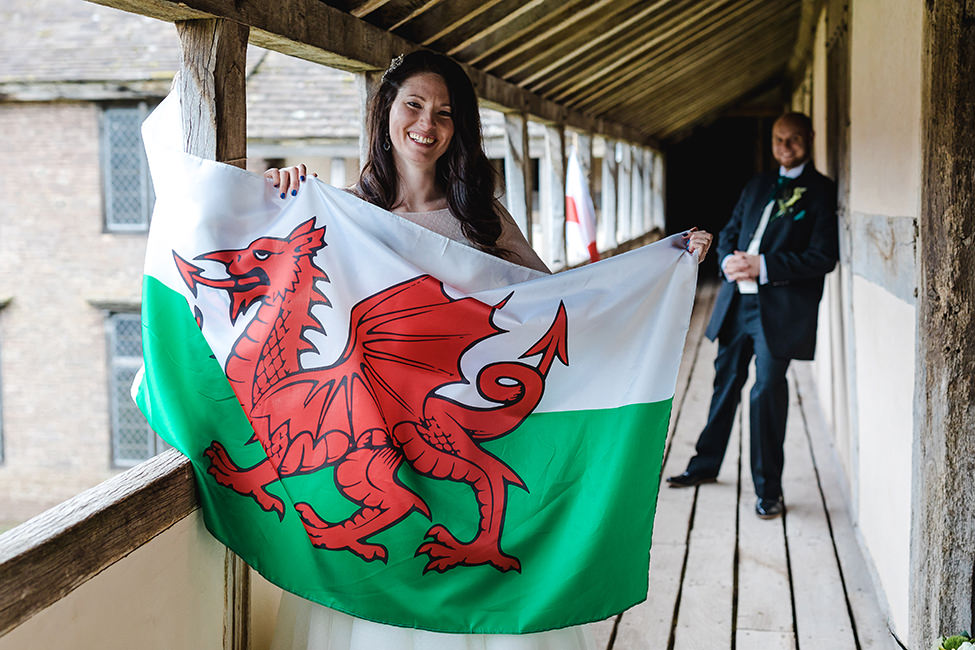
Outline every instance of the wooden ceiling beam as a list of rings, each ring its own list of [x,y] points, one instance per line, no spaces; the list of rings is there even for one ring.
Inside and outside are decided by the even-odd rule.
[[[375,13],[367,18],[370,23],[381,27],[389,31],[394,32],[410,21],[415,19],[442,2],[448,0],[407,0],[403,2],[397,2]]]
[[[509,46],[526,42],[532,33],[545,31],[549,25],[560,24],[567,20],[566,15],[571,16],[581,4],[588,7],[590,0],[544,0],[539,6],[529,6],[527,11],[519,13],[504,26],[504,30],[487,31],[476,39],[471,38],[469,43],[456,45],[448,54],[455,55],[461,60],[476,65],[493,54]]]
[[[673,0],[665,2],[657,2],[646,7],[642,11],[626,20],[618,23],[594,37],[568,41],[560,53],[542,51],[532,58],[523,60],[518,66],[503,75],[523,87],[550,88],[571,75],[575,76],[579,67],[598,58],[597,65],[591,65],[586,69],[593,70],[609,67],[615,69],[627,56],[648,42],[659,43],[659,34],[679,24],[692,22],[686,15],[686,10],[698,5],[698,0]],[[718,7],[736,0],[719,0]],[[710,7],[706,12],[714,10]]]
[[[646,84],[655,75],[662,74],[674,66],[676,61],[687,62],[687,54],[702,55],[713,49],[715,40],[722,41],[728,38],[728,33],[719,33],[722,29],[735,28],[741,23],[739,16],[735,11],[711,15],[700,23],[694,25],[692,33],[676,32],[673,37],[674,46],[657,48],[647,52],[642,60],[596,82],[576,89],[572,94],[562,93],[565,102],[572,105],[597,104],[600,97],[605,97],[613,90],[611,97],[615,100],[623,93],[632,91],[634,85]],[[747,0],[742,6],[746,9],[768,7],[768,0]],[[556,89],[547,95],[552,96]]]
[[[634,12],[639,11],[640,0],[598,0],[568,16],[566,20],[551,26],[528,38],[518,42],[515,46],[497,55],[478,62],[478,66],[486,71],[506,77],[508,69],[517,66],[519,62],[529,57],[535,57],[540,52],[548,52],[550,56],[564,45],[565,34],[576,30],[577,39],[593,39],[610,28],[614,21],[623,20]],[[658,0],[655,5],[666,4]],[[509,65],[505,68],[506,63],[517,61]]]
[[[394,56],[417,49],[416,44],[317,0],[280,0],[274,4],[258,0],[88,0],[95,3],[171,22],[204,18],[224,18],[250,27],[250,43],[269,49],[339,69],[356,72],[385,69]],[[465,66],[480,98],[488,105],[501,110],[526,112],[536,120],[547,123],[561,123],[570,127],[636,143],[656,145],[637,129],[574,111],[481,70]]]
[[[787,59],[778,58],[781,54],[781,47],[777,50],[775,46],[775,39],[767,35],[761,44],[762,48],[729,57],[724,61],[710,68],[707,83],[702,83],[700,79],[682,78],[660,87],[655,100],[633,101],[613,113],[613,115],[639,115],[641,119],[651,123],[662,120],[678,112],[697,99],[703,97],[720,95],[717,89],[723,84],[735,80],[744,80],[745,86],[754,87],[764,80],[758,72],[768,70],[776,70],[785,66]]]
[[[358,19],[379,9],[385,5],[389,4],[393,0],[366,0],[357,3],[347,11]]]
[[[393,30],[399,36],[420,45],[427,46],[465,24],[478,20],[483,14],[504,1],[511,0],[450,0],[446,2],[442,2],[432,7],[413,19],[404,22]]]
[[[689,95],[713,93],[717,84],[727,79],[751,79],[750,86],[755,86],[763,80],[755,73],[755,66],[776,70],[785,65],[786,61],[780,58],[783,46],[775,47],[783,42],[772,35],[765,35],[755,43],[755,49],[743,52],[736,56],[732,54],[717,60],[707,67],[707,75],[690,75],[686,78],[679,75],[673,75],[667,81],[647,90],[643,95],[631,99],[608,113],[615,118],[625,115],[633,117],[639,114],[639,119],[651,121],[659,114],[670,114],[686,104]],[[762,64],[769,62],[767,66]]]
[[[549,0],[506,0],[506,2],[494,6],[484,13],[477,22],[461,25],[447,34],[443,35],[430,43],[431,48],[453,56],[460,50],[497,32],[507,32],[509,26],[517,23],[521,17],[531,14],[535,11],[547,11],[546,4]]]
[[[630,109],[629,114],[639,115],[645,130],[649,133],[659,134],[664,133],[669,134],[685,126],[700,115],[728,106],[768,78],[784,69],[788,56],[788,50],[781,50],[774,59],[754,52],[750,57],[735,62],[733,67],[723,68],[717,82],[707,86],[681,86],[668,89],[674,98],[661,105],[654,104],[651,111],[637,107]],[[749,69],[751,74],[735,74],[735,70]]]
[[[681,75],[690,74],[694,69],[709,66],[714,59],[720,59],[729,51],[734,51],[744,46],[753,47],[751,39],[765,34],[771,27],[780,38],[784,37],[777,25],[784,20],[774,5],[769,6],[766,0],[756,0],[760,4],[766,5],[765,13],[757,21],[746,26],[732,37],[726,34],[715,46],[715,39],[708,39],[695,42],[692,37],[683,41],[689,45],[676,51],[664,51],[616,78],[595,86],[581,98],[565,98],[565,103],[578,107],[585,106],[585,110],[598,114],[606,112],[613,106],[627,102],[634,97],[647,94],[676,74]],[[728,19],[735,20],[736,16],[731,15]]]

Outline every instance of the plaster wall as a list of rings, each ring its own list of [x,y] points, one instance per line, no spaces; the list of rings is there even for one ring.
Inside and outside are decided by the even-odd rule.
[[[0,638],[0,650],[48,650],[52,648],[97,648],[101,650],[168,650],[174,648],[223,648],[224,594],[224,566],[225,548],[206,531],[200,511],[196,511],[61,599]]]
[[[913,421],[913,393],[915,322],[914,307],[861,276],[855,275],[853,281],[853,302],[858,315],[855,339],[858,395],[859,467],[859,492],[857,499],[858,525],[887,599],[891,621],[899,637],[906,638],[908,619],[911,484]]]
[[[921,117],[922,5],[911,0],[856,0],[851,8],[850,217],[854,339],[857,406],[856,507],[859,527],[886,597],[893,630],[902,638],[907,638],[908,617],[911,474],[915,348],[914,263],[914,225],[919,209],[921,149]]]

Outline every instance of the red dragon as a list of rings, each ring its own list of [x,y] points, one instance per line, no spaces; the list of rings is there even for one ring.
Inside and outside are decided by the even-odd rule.
[[[359,507],[345,522],[327,522],[307,503],[294,504],[314,547],[350,551],[365,560],[387,561],[388,549],[367,539],[417,511],[431,519],[429,506],[396,476],[404,461],[422,476],[468,483],[473,489],[478,506],[479,527],[472,541],[460,541],[443,525],[432,525],[415,554],[430,557],[424,571],[443,572],[460,565],[491,565],[502,571],[520,570],[520,560],[501,551],[500,542],[505,513],[507,484],[528,489],[517,473],[479,444],[511,433],[535,409],[543,394],[545,379],[556,357],[567,366],[567,316],[561,303],[550,329],[520,357],[541,356],[537,367],[518,361],[491,362],[478,373],[475,385],[481,396],[496,406],[475,408],[437,394],[443,386],[465,381],[459,360],[474,344],[502,332],[491,320],[508,299],[492,307],[472,298],[453,299],[446,294],[442,283],[426,274],[389,287],[359,302],[351,310],[348,341],[340,357],[328,367],[303,368],[298,358],[316,349],[307,336],[311,332],[325,333],[310,311],[317,305],[331,305],[317,285],[329,279],[313,260],[324,244],[325,227],[315,227],[314,216],[284,238],[262,237],[243,249],[209,252],[195,259],[222,263],[228,277],[213,279],[204,276],[204,270],[173,253],[179,273],[195,297],[200,284],[229,292],[231,323],[260,303],[230,353],[224,369],[253,428],[267,458],[251,467],[240,467],[216,440],[204,452],[210,463],[208,471],[218,483],[255,500],[261,508],[284,517],[284,503],[265,489],[270,483],[334,466],[334,481],[339,493]]]

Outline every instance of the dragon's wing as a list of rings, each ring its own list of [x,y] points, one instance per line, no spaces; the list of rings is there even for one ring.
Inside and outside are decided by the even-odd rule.
[[[460,360],[465,351],[481,340],[501,332],[490,320],[494,307],[470,298],[452,299],[444,292],[442,283],[431,276],[424,275],[388,288],[356,304],[351,311],[349,341],[338,361],[326,368],[303,371],[290,377],[272,392],[291,391],[303,384],[304,404],[294,406],[319,412],[319,434],[350,426],[353,437],[374,429],[389,431],[402,420],[421,420],[424,399],[441,386],[462,381]]]

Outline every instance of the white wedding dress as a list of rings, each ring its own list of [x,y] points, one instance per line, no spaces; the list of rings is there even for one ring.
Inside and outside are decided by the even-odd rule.
[[[392,626],[360,619],[302,598],[286,591],[282,595],[271,650],[596,650],[588,625],[584,625],[537,633],[516,635],[502,634],[450,634]],[[505,215],[502,234],[497,243],[514,255],[510,259],[524,266],[547,271],[546,267],[531,247],[510,216]],[[468,243],[461,230],[459,221],[450,214],[449,208],[432,212],[398,213],[402,217],[456,241]]]

